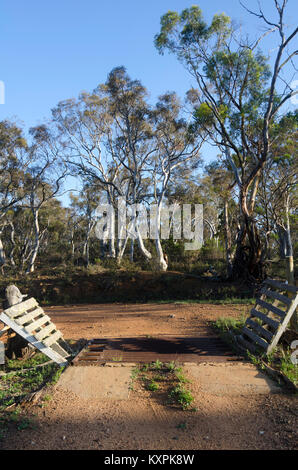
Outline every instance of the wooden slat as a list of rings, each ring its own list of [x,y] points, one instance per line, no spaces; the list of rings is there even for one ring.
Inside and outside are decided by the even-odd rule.
[[[284,318],[286,314],[285,312],[269,303],[264,301],[260,299],[257,299],[256,302],[257,305],[259,305],[264,308],[277,315],[281,318],[284,319]]]
[[[249,317],[246,321],[246,325],[250,326],[253,330],[255,330],[258,334],[262,336],[269,341],[271,341],[274,335],[269,331],[262,327],[262,326],[255,322],[250,318]]]
[[[280,325],[280,323],[275,320],[272,319],[254,308],[251,311],[251,317],[256,317],[262,320],[262,321],[276,330]]]
[[[63,338],[59,339],[59,344],[63,349],[64,347],[65,351],[72,351],[70,345],[66,342],[64,338],[62,337]]]
[[[47,337],[54,331],[56,331],[56,326],[52,323],[50,323],[50,324],[41,329],[42,330],[34,334],[34,335],[39,341],[43,341],[43,339]]]
[[[30,299],[8,308],[3,312],[11,318],[14,318],[30,309],[38,306],[37,302],[34,298],[30,298]]]
[[[269,344],[263,339],[258,336],[246,327],[243,327],[242,331],[243,332],[241,333],[246,335],[260,346],[267,351]]]
[[[43,316],[35,321],[24,327],[27,332],[30,333],[31,333],[42,326],[43,325],[47,324],[46,323],[51,321],[50,317],[46,316],[48,315],[43,315]]]
[[[288,311],[284,320],[278,329],[268,349],[268,353],[272,351],[276,346],[280,338],[284,332],[288,324],[298,305],[298,292],[295,298],[293,298],[292,303]]]
[[[63,357],[66,358],[70,356],[70,353],[66,350],[58,343],[53,343],[51,346],[51,348]]]
[[[62,336],[62,334],[59,330],[52,335],[45,339],[43,342],[46,346],[50,346],[54,343],[58,341]]]
[[[276,280],[270,279],[266,279],[264,282],[264,283],[273,287],[279,289],[283,291],[288,291],[296,294],[298,292],[298,288],[295,286],[281,282]]]
[[[251,343],[244,339],[242,335],[238,335],[240,336],[237,336],[237,340],[244,348],[249,350],[250,352],[255,353],[256,351],[256,347]]]
[[[32,321],[41,315],[45,315],[45,314],[42,308],[38,308],[29,313],[27,313],[17,318],[14,318],[14,320],[17,324],[22,325],[23,325],[31,320]]]
[[[292,300],[292,299],[281,294],[277,292],[266,289],[265,289],[262,291],[265,296],[266,296],[273,299],[278,300],[288,306],[291,304]]]
[[[263,284],[260,298],[256,300],[256,304],[250,313],[250,317],[246,320],[245,325],[242,330],[242,335],[246,336],[254,343],[262,347],[266,352],[268,354],[275,348],[280,338],[286,329],[288,324],[298,305],[298,288],[272,279],[267,279]],[[263,323],[271,327],[275,330],[273,334],[257,322],[253,321],[254,318],[260,319]],[[268,311],[267,315],[257,310],[258,307],[262,307]],[[248,346],[251,343],[241,336],[241,341],[245,343],[246,341],[246,347],[251,350]],[[284,292],[287,291],[295,294],[295,296],[289,295],[288,297],[277,290]],[[274,319],[269,316],[270,312],[276,315],[280,318],[280,320]],[[285,306],[285,310],[283,310],[277,306],[281,301]],[[274,300],[273,304],[266,301],[266,297]],[[270,288],[263,287],[265,286],[270,286]],[[273,287],[276,291],[272,290]]]
[[[38,349],[61,366],[64,366],[68,364],[64,357],[63,357],[55,351],[46,345],[39,341],[32,335],[26,332],[26,330],[19,325],[16,324],[16,322],[3,312],[0,316],[0,321],[4,322],[8,326],[12,328],[15,332],[21,336],[34,347]]]

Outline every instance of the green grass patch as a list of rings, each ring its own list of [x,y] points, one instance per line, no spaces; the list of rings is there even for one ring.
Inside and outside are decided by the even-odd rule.
[[[24,369],[31,368],[49,361],[49,358],[45,355],[41,353],[36,353],[33,357],[26,360],[21,360],[17,359],[13,360],[12,359],[8,359],[7,358],[5,367],[7,371],[21,370]]]
[[[216,320],[213,324],[215,328],[219,333],[224,334],[230,332],[234,333],[235,335],[240,334],[246,320],[247,319],[243,316],[240,318],[230,318],[222,317]]]
[[[132,376],[134,379],[138,379],[142,387],[151,392],[154,392],[154,398],[160,400],[168,405],[172,405],[177,406],[184,410],[190,410],[190,406],[194,399],[190,391],[184,386],[190,382],[183,373],[183,368],[176,365],[174,361],[167,363],[163,363],[157,359],[156,361],[149,364],[145,364],[138,368],[136,373],[133,371]],[[192,411],[196,410],[194,407]]]
[[[296,363],[296,365],[292,362],[291,357],[292,351],[288,350],[289,351],[283,351],[283,353],[279,363],[279,367],[281,372],[286,376],[297,386],[298,386],[298,367]]]
[[[161,370],[163,368],[163,364],[158,358],[156,361],[152,363],[150,367],[151,367],[152,370]]]
[[[20,432],[24,430],[31,429],[35,428],[34,422],[32,420],[25,416],[20,407],[16,407],[12,410],[4,411],[0,409],[0,442],[4,439],[9,429],[11,429],[13,433]]]
[[[5,408],[10,405],[19,401],[27,395],[38,390],[45,385],[53,385],[57,382],[63,370],[56,364],[52,363],[45,366],[30,370],[18,370],[14,373],[1,376],[0,383],[0,410]]]
[[[189,409],[194,400],[194,398],[190,391],[186,389],[180,384],[178,384],[171,389],[169,393],[169,399],[173,402],[175,402],[181,405],[182,409],[185,410]]]
[[[56,383],[64,369],[53,363],[34,368],[33,367],[45,361],[46,357],[41,354],[37,353],[34,357],[23,361],[8,361],[7,366],[8,371],[7,375],[0,376],[0,440],[4,438],[10,428],[15,432],[25,430],[33,426],[32,422],[24,415],[18,403],[22,401],[26,396],[39,390],[46,385],[52,385]],[[43,397],[43,402],[48,402],[52,397],[48,394]]]
[[[251,361],[254,364],[264,370],[264,363],[265,363],[288,378],[295,386],[298,386],[298,365],[292,362],[291,355],[293,351],[288,348],[284,348],[282,345],[278,345],[273,352],[268,355],[264,354],[257,356],[253,354],[248,351],[247,355]]]
[[[294,385],[298,386],[298,365],[294,364],[290,355],[294,352],[285,344],[284,345],[281,337],[281,340],[277,347],[270,354],[266,354],[261,351],[253,354],[247,350],[247,356],[252,363],[261,368],[264,369],[263,361],[269,366],[285,375]],[[230,333],[236,335],[240,335],[246,319],[243,315],[240,319],[230,318],[220,318],[213,322],[212,326],[225,342],[226,342],[235,350],[239,352],[235,344],[231,338]]]
[[[150,381],[147,385],[147,389],[154,392],[155,390],[156,392],[159,388],[159,384],[155,381],[154,380]]]

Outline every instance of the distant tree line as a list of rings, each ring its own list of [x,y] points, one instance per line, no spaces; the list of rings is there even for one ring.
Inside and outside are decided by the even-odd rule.
[[[106,81],[90,93],[84,92],[78,98],[62,101],[53,109],[51,121],[30,130],[28,139],[14,122],[0,121],[0,264],[2,271],[32,273],[41,262],[50,266],[64,262],[88,265],[109,258],[121,265],[126,256],[132,263],[141,257],[147,265],[162,271],[168,270],[170,254],[181,251],[181,241],[171,236],[170,240],[161,240],[162,209],[165,205],[204,204],[204,239],[212,239],[213,250],[219,248],[224,252],[227,278],[263,279],[266,274],[267,261],[278,255],[287,261],[288,279],[294,283],[294,247],[297,241],[293,235],[297,226],[297,135],[298,111],[290,112],[284,105],[296,94],[286,78],[297,54],[292,45],[298,29],[287,33],[284,18],[287,2],[275,2],[277,20],[268,20],[262,10],[252,12],[268,26],[266,34],[275,34],[279,37],[272,71],[268,59],[259,49],[262,37],[250,43],[225,14],[215,15],[209,27],[205,22],[201,10],[196,6],[183,10],[181,14],[169,12],[161,18],[161,29],[154,39],[159,52],[169,51],[177,56],[194,79],[195,85],[182,101],[174,91],[161,95],[155,105],[149,104],[148,92],[140,81],[131,79],[123,66],[110,71]],[[113,205],[116,215],[109,220],[117,236],[97,239],[94,231],[97,220],[96,209],[99,203]],[[140,229],[138,207],[152,205],[156,204],[157,235],[154,241],[144,239]],[[60,201],[70,175],[80,180],[81,190],[71,193],[69,207],[63,207]],[[121,199],[126,201],[128,212],[126,234],[117,233],[117,207]],[[204,145],[207,141],[218,149],[218,160],[204,166]]]

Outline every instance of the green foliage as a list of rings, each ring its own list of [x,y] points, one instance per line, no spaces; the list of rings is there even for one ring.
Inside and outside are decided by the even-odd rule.
[[[60,368],[57,364],[49,364],[42,367],[35,368],[28,370],[22,370],[21,366],[19,371],[17,370],[1,377],[0,390],[0,408],[4,409],[8,406],[16,402],[30,393],[37,391],[43,386],[47,384],[56,384],[64,368]],[[14,364],[10,363],[10,368],[14,368]],[[23,361],[24,363],[28,363],[28,361]]]
[[[158,358],[156,361],[151,364],[151,368],[154,370],[161,370],[163,368],[163,364]]]
[[[231,19],[223,13],[214,15],[213,19],[210,26],[207,25],[203,18],[202,10],[196,5],[194,5],[189,8],[184,9],[179,16],[178,12],[170,11],[161,17],[161,24],[160,33],[155,36],[155,45],[161,54],[166,48],[173,52],[179,51],[179,45],[189,46],[195,43],[202,44],[214,34],[217,38],[218,43],[229,36],[231,33]],[[174,38],[178,36],[178,45]]]
[[[190,391],[181,386],[183,385],[179,384],[177,386],[173,387],[169,393],[169,397],[171,400],[176,402],[181,405],[182,409],[185,410],[189,409],[190,406],[194,400],[194,398]]]
[[[208,127],[212,125],[214,122],[214,115],[212,111],[206,102],[202,103],[201,103],[199,107],[195,110],[194,114],[194,118],[198,126],[204,126]]]
[[[145,388],[149,391],[154,392],[154,398],[157,400],[159,396],[163,399],[165,392],[170,400],[166,404],[174,404],[175,406],[179,405],[184,410],[190,410],[190,406],[194,399],[190,391],[182,385],[190,382],[183,373],[182,367],[177,367],[174,361],[163,364],[161,361],[157,360],[150,364],[144,364],[141,368],[137,370],[137,374],[133,373],[133,377],[138,378]]]
[[[220,332],[224,333],[230,331],[234,333],[235,335],[240,334],[241,331],[244,325],[246,318],[244,317],[240,318],[242,319],[234,318],[226,318],[222,317],[222,318],[217,319],[214,324],[214,325]]]
[[[154,392],[155,390],[156,392],[159,388],[159,386],[157,382],[153,380],[151,382],[147,384],[147,389]]]
[[[22,431],[28,429],[35,429],[35,425],[33,421],[25,416],[20,406],[17,406],[10,410],[3,411],[0,406],[0,441],[5,438],[9,428],[15,432]]]
[[[175,374],[180,384],[181,383],[188,383],[190,382],[185,376],[182,372],[182,371],[177,370],[176,369]]]
[[[174,361],[170,361],[172,362],[166,364],[167,369],[170,371],[174,371],[176,369],[176,365]]]
[[[209,33],[210,35],[214,33],[222,35],[227,36],[230,34],[231,28],[231,18],[222,12],[221,14],[215,14],[212,20],[212,22],[209,29]]]
[[[161,33],[155,37],[155,44],[158,49],[162,52],[164,48],[168,44],[168,34],[173,30],[174,26],[178,23],[179,19],[179,16],[177,12],[170,11],[161,17]]]
[[[177,429],[182,430],[186,430],[187,428],[187,423],[183,422],[181,423],[179,423],[176,427]]]
[[[41,353],[35,353],[33,357],[26,360],[17,360],[7,359],[6,362],[6,369],[7,371],[20,370],[31,368],[35,366],[49,361],[48,357],[45,355]]]
[[[290,350],[286,350],[282,352],[282,355],[280,363],[280,368],[281,372],[285,375],[297,386],[298,384],[298,366],[292,362],[291,357],[292,351]]]

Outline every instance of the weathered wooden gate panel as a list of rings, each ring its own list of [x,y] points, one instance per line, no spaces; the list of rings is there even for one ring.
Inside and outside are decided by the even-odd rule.
[[[62,367],[69,362],[65,359],[70,356],[69,347],[63,339],[63,335],[56,327],[38,304],[34,297],[12,306],[3,311],[0,316],[0,320],[7,326],[3,330],[10,328],[32,345],[58,364]]]
[[[257,299],[255,305],[246,321],[241,334],[237,338],[241,346],[254,353],[259,348],[268,354],[275,348],[296,310],[298,303],[298,288],[294,286],[271,279],[266,279],[263,284],[260,298]]]

